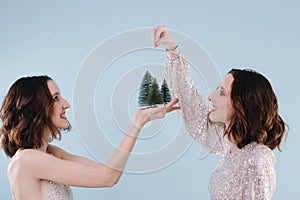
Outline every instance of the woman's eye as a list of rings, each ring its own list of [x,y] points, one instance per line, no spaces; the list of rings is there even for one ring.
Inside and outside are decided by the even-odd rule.
[[[55,96],[54,99],[54,101],[59,101],[59,97],[57,96]]]

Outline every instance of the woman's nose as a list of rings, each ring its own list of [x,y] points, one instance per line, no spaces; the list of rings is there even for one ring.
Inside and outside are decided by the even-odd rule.
[[[67,100],[64,99],[64,101],[63,105],[64,109],[66,109],[70,108],[70,105]]]
[[[208,97],[208,100],[211,101],[212,101],[212,95],[211,93]]]
[[[211,95],[212,94],[208,95],[208,101],[213,101],[211,99]]]
[[[208,100],[213,102],[214,100],[214,96],[216,91],[212,92],[208,97]]]

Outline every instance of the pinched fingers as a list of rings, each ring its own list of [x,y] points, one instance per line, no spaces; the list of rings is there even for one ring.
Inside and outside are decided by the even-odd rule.
[[[166,30],[167,30],[166,26],[158,26],[152,30],[152,37],[153,45],[154,47],[158,47],[160,45],[161,41],[162,37],[163,39],[166,34]]]
[[[165,104],[166,111],[167,113],[172,111],[180,109],[180,106],[176,105],[179,101],[179,100],[180,99],[176,98],[171,101],[166,105]]]

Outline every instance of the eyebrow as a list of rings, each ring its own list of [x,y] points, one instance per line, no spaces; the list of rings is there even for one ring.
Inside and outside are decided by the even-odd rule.
[[[221,89],[226,91],[226,90],[223,86],[219,85],[218,87]]]
[[[59,95],[59,92],[55,92],[55,93],[51,95],[53,96]]]

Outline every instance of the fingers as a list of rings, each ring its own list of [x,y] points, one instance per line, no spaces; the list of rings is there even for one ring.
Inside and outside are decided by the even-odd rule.
[[[160,41],[166,34],[166,26],[158,26],[152,30],[152,37],[153,45],[154,47],[158,47],[160,45]]]
[[[158,43],[160,39],[164,37],[163,36],[166,34],[164,32],[166,31],[166,27],[164,26],[158,26],[157,31],[155,36],[157,36],[155,38]]]
[[[156,44],[155,36],[156,34],[157,28],[154,28],[152,31],[152,39],[153,47],[157,48],[155,47],[157,47]]]
[[[147,123],[148,122],[157,119],[163,118],[166,114],[172,111],[180,109],[180,106],[176,106],[175,104],[179,102],[178,98],[176,98],[174,99],[166,105],[164,106],[162,105],[157,107],[147,108],[140,109],[139,108],[138,113],[144,117],[141,118],[145,118]]]
[[[180,106],[173,106],[169,112],[180,109]]]
[[[174,99],[168,103],[165,107],[166,108],[166,112],[170,112],[171,111],[180,109],[180,106],[175,106],[175,104],[176,104],[180,101],[178,100],[180,99],[176,98]]]

